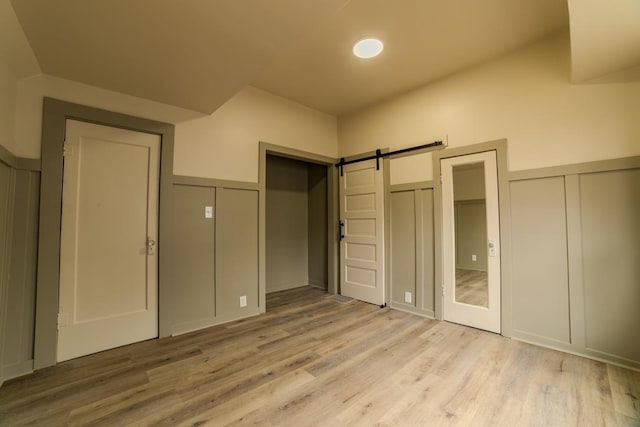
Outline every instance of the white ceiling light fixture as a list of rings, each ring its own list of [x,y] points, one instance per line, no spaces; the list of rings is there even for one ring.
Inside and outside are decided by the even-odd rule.
[[[357,58],[367,59],[372,58],[378,56],[382,52],[384,47],[382,42],[378,39],[374,38],[366,38],[362,39],[355,44],[353,48],[353,53]]]

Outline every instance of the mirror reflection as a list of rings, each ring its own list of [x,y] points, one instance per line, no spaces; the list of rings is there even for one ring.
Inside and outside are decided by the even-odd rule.
[[[484,163],[480,162],[454,166],[453,173],[455,240],[455,301],[488,308],[487,229],[485,193]]]

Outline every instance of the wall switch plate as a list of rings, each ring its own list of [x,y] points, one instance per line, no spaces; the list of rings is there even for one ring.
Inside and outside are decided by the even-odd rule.
[[[407,303],[412,303],[412,293],[410,292],[405,292],[404,295],[404,302]]]
[[[473,261],[477,261],[477,255],[473,254],[472,256],[471,254],[471,260]]]
[[[240,296],[240,307],[242,308],[247,306],[247,297],[243,295],[244,296]]]
[[[211,206],[205,206],[205,218],[208,219],[213,218],[213,207]]]

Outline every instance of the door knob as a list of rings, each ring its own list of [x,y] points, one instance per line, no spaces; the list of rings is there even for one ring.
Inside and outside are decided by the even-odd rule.
[[[156,254],[155,253],[155,249],[156,241],[152,239],[149,238],[147,241],[147,254],[150,255]]]
[[[497,244],[495,240],[489,240],[488,247],[488,256],[492,257],[496,257],[497,255]]]

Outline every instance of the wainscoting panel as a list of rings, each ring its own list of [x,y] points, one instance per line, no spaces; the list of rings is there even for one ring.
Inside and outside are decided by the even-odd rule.
[[[393,303],[405,304],[404,296],[407,291],[412,297],[411,305],[415,305],[416,287],[416,244],[415,191],[403,191],[390,194],[391,221],[390,226],[390,251],[391,299]]]
[[[240,184],[233,188],[234,183],[196,178],[176,177],[173,187],[172,233],[171,242],[172,334],[179,334],[207,327],[259,313],[258,294],[258,190]],[[247,297],[246,307],[240,307],[241,296]],[[211,218],[204,217],[207,207],[211,208]]]
[[[421,202],[420,220],[419,224],[420,236],[420,241],[418,254],[421,271],[420,283],[422,283],[422,289],[420,301],[422,302],[421,309],[430,317],[435,317],[435,277],[434,273],[435,269],[434,226],[434,190],[431,188],[427,189],[421,189],[417,193],[420,197]]]
[[[512,277],[512,323],[514,336],[542,338],[566,344],[570,342],[568,270],[567,257],[567,239],[564,177],[559,177],[510,182],[511,217]]]
[[[172,232],[172,278],[173,288],[172,305],[173,309],[172,318],[174,331],[195,329],[201,326],[215,322],[215,219],[213,214],[215,210],[215,188],[183,185],[174,185],[173,191]],[[205,218],[205,209],[211,206],[211,218]]]
[[[391,299],[390,303],[391,307],[434,318],[434,269],[433,188],[425,188],[425,183],[418,183],[412,188],[404,185],[395,189],[391,187],[389,194],[389,249],[388,264]],[[406,294],[410,293],[410,303],[405,298]]]
[[[7,303],[9,283],[9,271],[11,247],[11,220],[13,208],[14,174],[14,170],[9,166],[0,161],[0,331],[2,331],[2,337],[0,337],[0,385],[5,377],[3,373],[4,369],[5,341],[4,337],[7,326],[5,322],[7,316],[5,315],[8,304]]]
[[[512,173],[510,178],[511,220],[511,238],[512,286],[513,338],[640,369],[640,309],[640,158],[634,157]]]
[[[38,217],[40,182],[39,162],[35,160],[17,158],[5,150],[0,150],[0,381],[31,372],[33,365],[37,248]]]
[[[640,169],[624,170],[580,175],[580,188],[583,271],[584,290],[585,332],[586,347],[603,355],[613,355],[640,363]]]
[[[259,313],[264,304],[259,302],[258,275],[258,191],[223,188],[216,191],[217,220],[216,225],[216,311],[219,317],[226,320],[235,319]],[[246,307],[241,307],[240,301],[241,297],[245,297]]]
[[[38,211],[40,175],[37,171],[15,170],[15,187],[13,211],[11,260],[9,268],[11,273],[9,283],[4,335],[5,345],[3,370],[5,377],[10,378],[29,372],[33,369],[33,351],[35,307]]]

